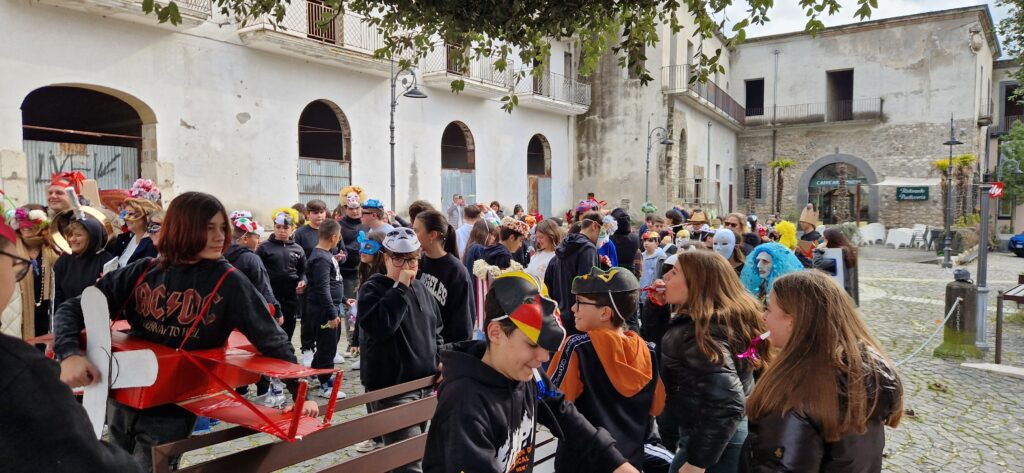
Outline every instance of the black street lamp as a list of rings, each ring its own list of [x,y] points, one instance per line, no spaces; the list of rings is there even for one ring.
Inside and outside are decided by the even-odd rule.
[[[390,113],[390,200],[391,211],[395,211],[396,206],[395,155],[395,115],[397,104],[398,96],[396,89],[399,78],[403,88],[401,95],[407,97],[421,99],[428,96],[418,89],[416,75],[413,70],[407,68],[402,70],[397,73],[394,72],[394,62],[392,59],[391,64],[391,75],[390,88],[391,92]]]
[[[659,126],[651,130],[650,118],[647,123],[648,135],[647,140],[645,180],[645,203],[649,202],[649,176],[650,154],[652,146],[652,137],[656,135],[661,138],[660,145],[671,145],[675,143],[669,136],[667,129]]]
[[[953,217],[953,189],[952,185],[953,163],[953,146],[964,144],[955,138],[954,121],[951,114],[950,125],[950,139],[943,144],[949,146],[949,158],[947,172],[947,180],[946,211],[944,227],[945,231],[943,268],[951,268],[951,247],[952,241],[951,228]]]

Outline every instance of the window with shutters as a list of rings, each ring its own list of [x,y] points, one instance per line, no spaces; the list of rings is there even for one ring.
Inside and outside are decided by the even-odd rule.
[[[744,168],[744,184],[743,197],[746,199],[755,199],[760,200],[764,198],[763,186],[764,168]]]

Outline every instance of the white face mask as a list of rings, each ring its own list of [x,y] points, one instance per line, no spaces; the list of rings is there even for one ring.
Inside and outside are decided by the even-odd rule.
[[[713,246],[715,251],[720,254],[728,260],[732,257],[736,244],[735,235],[730,231],[717,231],[714,236]]]
[[[773,263],[773,257],[766,252],[761,252],[757,257],[757,267],[759,275],[763,279],[767,278],[770,273],[772,269]]]

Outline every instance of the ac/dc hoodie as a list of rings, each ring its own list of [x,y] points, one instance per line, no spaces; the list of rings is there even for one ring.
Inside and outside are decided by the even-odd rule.
[[[438,404],[429,428],[423,464],[424,473],[472,472],[477,473],[500,472],[532,472],[534,459],[536,423],[540,422],[559,438],[559,447],[573,453],[572,461],[581,465],[583,471],[598,473],[612,471],[627,461],[615,447],[615,442],[606,430],[592,426],[560,393],[539,397],[540,388],[536,382],[520,382],[508,378],[481,361],[486,349],[486,342],[469,341],[447,346],[453,350],[441,352],[443,380],[438,389]],[[542,375],[544,384],[552,391],[549,380]],[[555,470],[559,471],[561,466],[556,461]]]

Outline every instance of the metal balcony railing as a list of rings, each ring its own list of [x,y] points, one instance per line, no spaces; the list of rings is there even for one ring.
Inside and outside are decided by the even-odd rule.
[[[999,123],[993,131],[1002,132],[1008,132],[1016,122],[1024,122],[1024,116],[1016,115],[1012,115],[1010,116],[1004,116],[1000,117]]]
[[[349,13],[342,15],[336,15],[336,10],[314,1],[292,0],[286,9],[285,16],[275,26],[268,15],[244,25],[244,29],[259,26],[292,35],[369,54],[384,46],[384,37],[376,28],[366,23],[362,17]]]
[[[180,10],[186,10],[203,14],[208,15],[212,14],[212,6],[213,0],[175,0]]]
[[[508,61],[504,71],[498,71],[494,65],[496,59],[492,57],[486,57],[477,59],[469,58],[467,63],[463,57],[464,51],[463,46],[452,44],[435,45],[435,48],[420,62],[424,74],[442,72],[453,75],[462,76],[464,80],[472,80],[506,88],[512,84],[514,75],[512,61]]]
[[[547,72],[535,77],[531,70],[526,70],[526,76],[516,85],[515,92],[520,95],[532,95],[545,97],[555,100],[588,107],[591,103],[591,88],[590,84],[554,73]]]
[[[677,65],[663,67],[662,74],[662,90],[667,93],[674,94],[689,93],[707,102],[714,108],[724,113],[741,125],[745,124],[746,113],[743,107],[726,92],[713,83],[688,82],[692,72],[692,65]]]
[[[833,122],[870,119],[881,119],[883,115],[883,99],[879,98],[853,100],[841,100],[829,102],[779,106],[772,106],[747,109],[746,126],[785,125]]]

